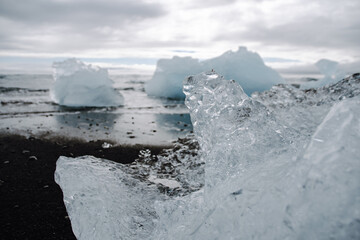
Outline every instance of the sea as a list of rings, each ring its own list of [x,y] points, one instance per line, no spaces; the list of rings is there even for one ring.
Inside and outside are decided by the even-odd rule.
[[[102,140],[106,143],[115,144],[124,144],[169,145],[174,141],[192,132],[192,126],[188,110],[182,101],[152,97],[145,94],[144,83],[150,79],[151,75],[130,74],[122,75],[109,75],[114,83],[114,88],[124,96],[124,105],[117,107],[106,107],[98,108],[90,107],[73,108],[61,106],[53,102],[50,96],[50,89],[54,82],[53,76],[49,74],[1,74],[0,79],[0,134],[18,134],[30,137],[52,138],[57,137],[76,138],[91,141]]]
[[[16,134],[28,137],[39,137],[45,139],[50,139],[56,137],[75,138],[87,141],[95,141],[100,140],[106,143],[121,145],[125,144],[130,145],[141,144],[145,145],[170,146],[179,138],[183,138],[193,131],[189,112],[183,101],[149,96],[145,93],[144,85],[153,76],[149,74],[110,74],[109,77],[114,81],[113,87],[124,96],[124,105],[117,107],[67,107],[56,104],[50,97],[50,89],[55,81],[52,74],[13,74],[0,74],[0,134]],[[288,83],[299,86],[304,82],[320,79],[321,75],[296,74],[283,76]]]

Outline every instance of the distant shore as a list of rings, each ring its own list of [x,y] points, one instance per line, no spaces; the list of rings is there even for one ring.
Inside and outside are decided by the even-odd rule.
[[[96,157],[107,159],[124,164],[133,162],[138,156],[140,150],[145,149],[150,149],[153,154],[158,154],[160,151],[169,146],[147,146],[143,145],[123,146],[116,146],[108,148],[102,148],[103,141],[96,141],[88,142],[77,139],[55,138],[49,140],[10,134],[0,134],[0,141],[0,230],[1,239],[75,239],[71,227],[70,221],[67,215],[63,200],[63,196],[60,187],[54,182],[54,172],[56,168],[56,162],[59,156],[63,156],[74,157],[86,155],[92,155]]]

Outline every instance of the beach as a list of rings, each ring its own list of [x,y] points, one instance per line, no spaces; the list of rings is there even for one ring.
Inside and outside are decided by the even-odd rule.
[[[133,162],[138,156],[139,151],[143,149],[150,149],[153,154],[158,154],[165,146],[131,145],[118,145],[108,148],[102,148],[103,141],[99,140],[86,142],[88,141],[73,138],[55,137],[51,139],[47,139],[34,137],[27,137],[19,135],[3,133],[0,137],[0,153],[1,157],[0,168],[0,202],[1,216],[0,220],[1,232],[1,239],[76,239],[71,228],[71,224],[64,205],[62,192],[59,186],[54,182],[54,174],[57,159],[61,156],[75,157],[86,155],[90,155],[115,161],[124,164]]]
[[[158,154],[162,149],[171,147],[173,141],[193,131],[188,111],[183,102],[175,100],[171,100],[149,97],[144,91],[144,83],[150,77],[141,75],[112,76],[115,88],[125,97],[124,106],[112,107],[65,107],[54,103],[50,96],[50,89],[53,83],[52,75],[22,74],[3,75],[0,79],[0,101],[1,105],[0,114],[0,210],[0,233],[1,239],[75,239],[64,204],[62,191],[54,180],[54,174],[56,167],[56,162],[60,156],[75,157],[89,155],[110,160],[121,163],[130,163],[137,159],[140,150],[149,148],[154,155]]]

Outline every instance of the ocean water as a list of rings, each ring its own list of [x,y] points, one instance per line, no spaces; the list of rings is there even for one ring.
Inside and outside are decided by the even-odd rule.
[[[13,133],[28,136],[37,136],[47,138],[56,136],[80,138],[88,141],[93,140],[102,140],[120,144],[137,144],[168,145],[177,138],[182,137],[192,131],[192,125],[187,109],[182,101],[150,97],[144,92],[144,83],[150,79],[152,75],[109,75],[114,82],[114,88],[124,96],[124,106],[107,108],[71,108],[58,105],[51,100],[49,90],[54,81],[52,75],[22,74],[0,75],[0,133]]]

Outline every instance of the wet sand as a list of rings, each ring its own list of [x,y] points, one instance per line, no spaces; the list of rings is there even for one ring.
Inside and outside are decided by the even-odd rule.
[[[86,155],[92,155],[96,157],[103,158],[126,164],[130,163],[136,159],[140,150],[145,149],[150,149],[153,154],[158,154],[161,150],[168,146],[148,146],[144,145],[120,146],[116,146],[104,149],[102,145],[105,141],[97,140],[99,141],[86,142],[82,140],[61,138],[43,139],[32,137],[27,137],[11,134],[1,134],[0,139],[0,233],[0,239],[75,239],[71,227],[70,221],[67,215],[63,200],[63,196],[60,187],[54,182],[54,174],[56,166],[56,162],[59,156],[65,156],[74,157]]]

